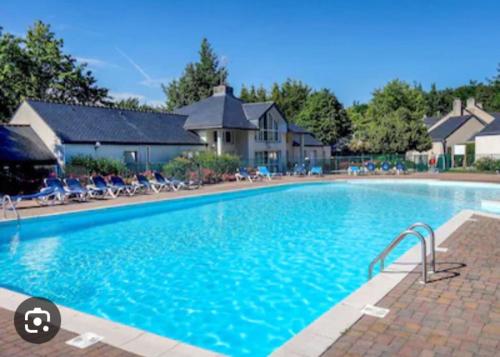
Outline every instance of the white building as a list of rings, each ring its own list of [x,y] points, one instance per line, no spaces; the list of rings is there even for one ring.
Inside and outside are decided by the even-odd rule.
[[[104,157],[121,160],[128,164],[138,164],[146,167],[152,164],[162,164],[183,153],[204,150],[213,150],[219,154],[228,153],[237,155],[249,166],[266,165],[275,170],[283,170],[290,165],[303,163],[307,158],[311,164],[330,160],[330,147],[322,144],[312,134],[301,128],[288,122],[274,102],[246,103],[233,95],[232,87],[219,86],[214,89],[214,95],[185,107],[179,108],[173,113],[163,113],[80,105],[64,104],[32,100],[23,101],[11,120],[11,124],[29,125],[56,157],[61,168],[75,155],[89,155],[95,157]]]

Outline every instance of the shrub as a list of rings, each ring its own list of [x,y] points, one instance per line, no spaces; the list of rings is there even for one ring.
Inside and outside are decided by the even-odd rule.
[[[177,157],[172,160],[168,163],[163,166],[162,170],[164,174],[168,177],[174,177],[178,179],[185,180],[190,178],[190,173],[195,170],[195,165],[193,160],[183,157]]]
[[[492,158],[484,157],[479,159],[475,162],[475,166],[477,170],[482,171],[493,171],[500,170],[500,159],[498,160]]]
[[[66,170],[70,173],[74,171],[78,171],[77,167],[78,168],[83,168],[89,173],[95,172],[99,174],[105,175],[114,174],[121,174],[126,171],[126,167],[124,163],[118,160],[111,159],[102,157],[103,158],[94,158],[89,155],[79,155],[71,158],[70,162],[67,166]]]

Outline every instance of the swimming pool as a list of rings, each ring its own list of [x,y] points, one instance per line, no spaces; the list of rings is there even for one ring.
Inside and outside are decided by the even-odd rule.
[[[287,185],[191,198],[25,220],[18,231],[13,224],[0,224],[0,285],[26,294],[46,297],[60,304],[85,312],[229,355],[267,355],[365,282],[369,263],[395,235],[415,221],[424,221],[436,228],[464,208],[480,209],[480,199],[500,199],[500,190],[495,185],[373,180],[361,181]],[[416,241],[408,240],[395,250],[390,260],[399,256]]]

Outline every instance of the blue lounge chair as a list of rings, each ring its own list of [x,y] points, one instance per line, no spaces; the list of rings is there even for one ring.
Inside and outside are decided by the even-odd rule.
[[[102,176],[98,175],[90,178],[91,183],[94,185],[89,187],[94,193],[94,194],[99,196],[102,198],[106,198],[108,195],[112,198],[116,198],[116,189],[110,187],[106,181]]]
[[[403,162],[398,162],[396,165],[396,174],[399,175],[402,173],[404,174],[408,172],[406,167]]]
[[[361,172],[360,168],[357,166],[349,166],[348,170],[346,171],[348,171],[348,175],[352,175],[356,176],[360,174]]]
[[[382,172],[386,174],[390,173],[391,169],[391,165],[386,161],[384,161],[381,166],[381,168]]]
[[[263,178],[267,178],[268,180],[272,180],[273,177],[277,177],[277,174],[273,173],[272,174],[266,166],[258,166],[257,171],[257,176]]]
[[[376,165],[372,162],[368,162],[366,165],[366,167],[369,173],[373,174],[376,173]]]
[[[163,186],[159,183],[155,182],[150,182],[148,178],[144,175],[140,174],[136,174],[136,176],[138,183],[139,187],[143,189],[145,193],[146,192],[153,192],[158,193],[160,189]]]
[[[157,172],[154,173],[155,181],[152,183],[155,184],[159,187],[159,191],[164,188],[168,190],[169,189],[176,191],[180,188],[186,187],[186,183],[182,181],[174,179],[172,180],[165,178],[161,173]]]
[[[83,186],[79,180],[80,179],[74,178],[65,178],[64,181],[67,187],[73,192],[77,193],[81,196],[84,201],[88,198],[86,197],[92,197],[93,195],[93,191]]]
[[[307,171],[305,165],[303,164],[299,165],[297,163],[294,167],[292,174],[292,175],[297,176],[303,176],[307,175]]]
[[[235,175],[237,181],[245,180],[245,179],[252,183],[254,178],[250,174],[247,169],[242,167],[243,168],[239,168],[237,173]]]
[[[313,166],[309,172],[310,177],[311,176],[316,175],[323,176],[323,170],[321,166]]]
[[[129,195],[129,196],[133,196],[136,192],[139,186],[135,185],[127,185],[124,181],[120,176],[111,176],[110,179],[112,188],[114,188],[116,192],[117,197],[118,196],[122,193],[125,193]]]
[[[44,179],[44,183],[46,187],[52,188],[56,191],[59,196],[58,198],[61,202],[65,202],[65,198],[77,198],[80,200],[84,200],[84,196],[82,194],[79,190],[74,191],[69,188],[64,186],[63,182],[57,177],[52,177]]]
[[[6,195],[2,197],[2,207],[6,199],[4,198],[9,197],[12,204],[15,208],[19,202],[24,201],[33,200],[37,202],[38,204],[42,206],[51,204],[52,206],[59,198],[60,200],[60,195],[58,191],[52,187],[44,187],[39,192],[31,194],[27,194],[15,195],[12,196]]]

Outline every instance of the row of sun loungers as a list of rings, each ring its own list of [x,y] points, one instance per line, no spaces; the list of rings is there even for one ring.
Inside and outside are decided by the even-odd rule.
[[[89,185],[83,185],[78,178],[67,178],[63,180],[56,177],[48,178],[44,180],[45,187],[35,194],[8,196],[14,207],[20,202],[31,200],[35,201],[40,205],[49,205],[59,202],[64,202],[68,199],[75,199],[81,201],[94,198],[115,198],[122,195],[132,196],[139,192],[144,193],[157,193],[163,191],[177,191],[180,189],[188,189],[199,188],[201,184],[197,182],[186,182],[175,179],[168,179],[159,173],[154,173],[155,180],[149,180],[145,175],[137,174],[136,179],[132,184],[128,184],[119,176],[111,176],[109,180],[99,175],[91,177]]]
[[[237,181],[248,180],[246,181],[252,182],[255,180],[260,180],[264,179],[269,180],[283,176],[279,173],[273,173],[265,166],[259,166],[255,174],[249,173],[247,169],[243,167],[238,169],[238,171],[235,175]],[[303,176],[310,175],[308,176],[317,175],[322,176],[323,172],[322,167],[318,166],[313,167],[308,172],[304,165],[296,165],[293,170],[288,173],[288,175],[293,176]]]
[[[353,165],[349,166],[347,171],[348,175],[351,175],[358,176],[356,175],[374,174],[380,173],[385,174],[395,174],[399,175],[409,173],[406,167],[403,163],[399,162],[396,165],[392,166],[387,162],[383,162],[380,167],[380,170],[377,170],[375,164],[372,162],[368,162],[367,164],[359,166]]]

